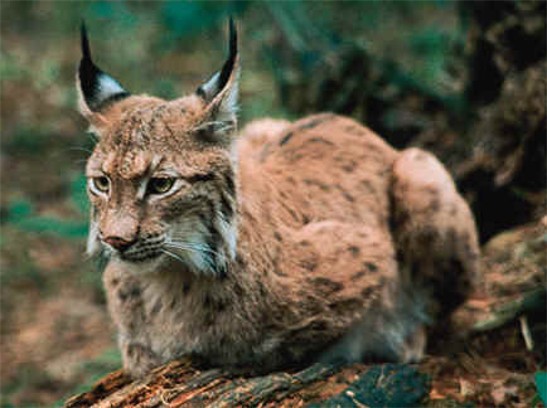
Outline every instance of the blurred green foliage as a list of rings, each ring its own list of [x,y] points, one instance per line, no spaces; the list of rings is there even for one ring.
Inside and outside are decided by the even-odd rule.
[[[13,225],[25,231],[40,233],[50,233],[65,238],[77,238],[86,237],[88,228],[87,221],[81,219],[73,220],[36,215],[32,203],[24,199],[10,202],[7,211],[7,215],[4,221]],[[78,174],[70,183],[70,199],[72,204],[82,215],[87,214],[89,203],[85,192],[86,180],[84,174]]]
[[[87,222],[75,222],[52,217],[38,216],[32,214],[32,207],[28,201],[15,201],[8,209],[8,215],[5,222],[11,223],[25,231],[41,233],[51,233],[66,238],[78,238],[87,236]]]

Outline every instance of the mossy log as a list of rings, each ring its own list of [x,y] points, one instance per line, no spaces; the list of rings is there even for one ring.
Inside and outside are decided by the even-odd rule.
[[[148,377],[139,381],[132,381],[119,370],[102,379],[91,391],[74,397],[67,401],[65,407],[70,408],[94,406],[98,408],[133,407],[147,408],[168,406],[173,407],[186,407],[205,406],[212,407],[301,406],[315,402],[329,401],[330,406],[359,406],[365,405],[413,406],[426,398],[429,393],[429,383],[427,375],[421,373],[413,367],[389,364],[370,367],[359,365],[342,368],[318,364],[293,373],[279,372],[260,377],[232,376],[217,369],[201,370],[194,368],[189,360],[173,362],[153,371]]]

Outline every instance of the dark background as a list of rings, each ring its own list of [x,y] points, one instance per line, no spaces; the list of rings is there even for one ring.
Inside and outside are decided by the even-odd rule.
[[[172,98],[192,91],[221,65],[226,54],[227,16],[233,15],[239,25],[243,71],[241,82],[241,123],[265,116],[294,119],[312,112],[333,111],[350,115],[371,127],[396,147],[419,146],[433,150],[449,168],[475,212],[484,242],[500,231],[538,219],[545,211],[545,3],[541,2],[312,2],[261,2],[257,1],[197,2],[107,2],[1,1],[1,82],[1,378],[2,406],[59,405],[63,398],[89,386],[95,379],[121,366],[112,328],[106,312],[99,268],[84,256],[88,204],[85,193],[84,163],[94,143],[85,133],[86,124],[76,111],[75,70],[80,56],[78,27],[85,18],[95,61],[131,91]]]

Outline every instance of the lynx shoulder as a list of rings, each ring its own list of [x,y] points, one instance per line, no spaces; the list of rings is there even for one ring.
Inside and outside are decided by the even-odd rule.
[[[230,23],[229,55],[222,68],[192,94],[170,101],[144,95],[132,95],[116,80],[93,63],[85,29],[82,29],[82,57],[77,76],[81,110],[99,139],[86,167],[91,208],[88,253],[104,255],[109,260],[103,275],[109,308],[118,331],[124,366],[134,376],[141,376],[155,366],[184,355],[195,355],[213,365],[268,370],[334,356],[350,360],[368,358],[396,361],[420,360],[426,343],[426,328],[449,319],[452,311],[465,299],[478,272],[478,245],[473,217],[446,170],[430,153],[416,149],[396,151],[374,133],[353,120],[332,114],[317,114],[292,123],[270,119],[254,121],[238,133],[236,125],[239,67],[236,30]]]

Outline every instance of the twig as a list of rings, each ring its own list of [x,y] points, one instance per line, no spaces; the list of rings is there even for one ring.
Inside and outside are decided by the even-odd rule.
[[[532,351],[534,347],[534,343],[531,334],[526,315],[522,315],[519,319],[520,322],[521,332],[523,336],[527,350]]]

